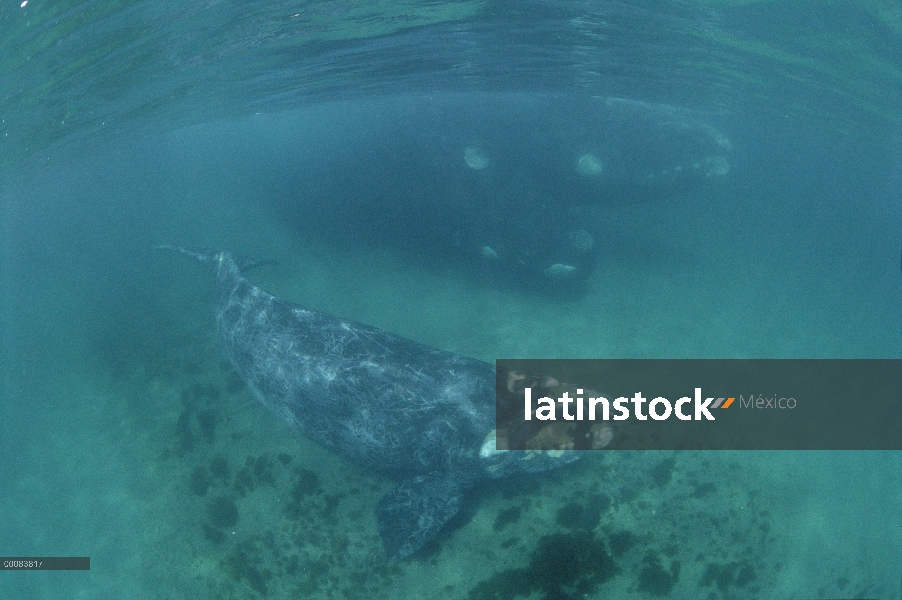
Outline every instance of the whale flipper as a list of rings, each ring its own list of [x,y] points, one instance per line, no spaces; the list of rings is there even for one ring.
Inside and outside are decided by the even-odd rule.
[[[375,512],[378,526],[388,558],[392,560],[404,559],[414,554],[435,537],[438,533],[461,509],[466,494],[473,484],[444,476],[427,475],[406,479],[380,499]]]

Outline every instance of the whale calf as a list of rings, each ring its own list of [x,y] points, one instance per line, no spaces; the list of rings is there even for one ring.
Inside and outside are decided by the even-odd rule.
[[[224,347],[234,368],[260,402],[310,439],[362,466],[388,475],[400,482],[377,503],[376,518],[387,556],[393,560],[408,558],[436,536],[462,506],[469,491],[482,480],[554,468],[576,460],[578,452],[546,451],[498,451],[495,442],[495,367],[489,363],[420,344],[388,332],[284,301],[247,281],[241,270],[261,264],[225,252],[162,246],[212,266],[215,276],[217,303],[216,320]]]

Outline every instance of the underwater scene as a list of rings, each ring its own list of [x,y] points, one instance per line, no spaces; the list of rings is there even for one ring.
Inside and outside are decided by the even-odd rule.
[[[0,557],[90,557],[90,570],[3,570],[0,598],[451,599],[469,600],[902,598],[902,451],[618,450],[615,431],[602,431],[595,451],[542,455],[495,448],[495,359],[902,359],[902,7],[895,1],[637,0],[296,0],[244,1],[8,0],[0,4],[0,451]]]

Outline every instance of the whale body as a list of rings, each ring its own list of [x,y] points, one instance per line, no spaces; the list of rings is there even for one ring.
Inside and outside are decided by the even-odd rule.
[[[555,468],[577,459],[577,452],[545,451],[498,451],[495,446],[495,367],[488,363],[421,344],[388,332],[284,301],[247,281],[241,270],[259,264],[228,253],[163,246],[212,266],[215,272],[218,329],[230,362],[260,402],[310,439],[364,467],[398,479],[400,484],[384,496],[376,507],[377,522],[387,555],[392,560],[408,558],[434,538],[462,506],[469,491],[481,480]]]
[[[324,106],[306,125],[274,202],[283,219],[309,235],[311,222],[331,239],[353,242],[369,238],[372,243],[390,246],[440,264],[449,261],[468,266],[477,275],[537,290],[580,289],[610,248],[610,235],[621,228],[612,217],[614,207],[626,204],[680,202],[683,197],[709,193],[715,202],[729,177],[733,158],[731,140],[708,120],[716,116],[674,106],[631,99],[568,94],[512,93],[439,94],[392,96]]]

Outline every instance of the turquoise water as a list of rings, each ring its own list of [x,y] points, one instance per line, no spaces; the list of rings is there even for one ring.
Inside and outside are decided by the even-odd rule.
[[[0,555],[91,556],[90,572],[2,573],[0,595],[5,598],[261,597],[364,598],[773,598],[900,597],[902,457],[895,452],[600,452],[566,470],[487,487],[428,551],[408,562],[386,562],[372,508],[392,482],[318,448],[264,410],[231,371],[216,334],[211,279],[202,267],[151,251],[160,242],[222,248],[278,259],[278,266],[253,271],[252,281],[287,299],[388,330],[423,343],[489,361],[499,357],[724,357],[898,358],[902,340],[900,251],[902,212],[902,21],[891,3],[670,5],[653,8],[632,3],[307,3],[56,4],[31,1],[0,6],[0,195],[2,374],[0,413]],[[316,156],[335,155],[381,130],[367,108],[409,94],[424,97],[482,92],[614,96],[684,107],[731,139],[730,173],[719,184],[644,202],[599,201],[580,214],[594,235],[597,264],[581,288],[560,290],[499,278],[440,246],[401,243],[406,221],[342,228],[342,199],[316,189]],[[403,186],[405,171],[385,175]],[[521,183],[500,181],[498,194]],[[382,215],[391,202],[366,208]],[[434,188],[423,201],[435,210]]]

